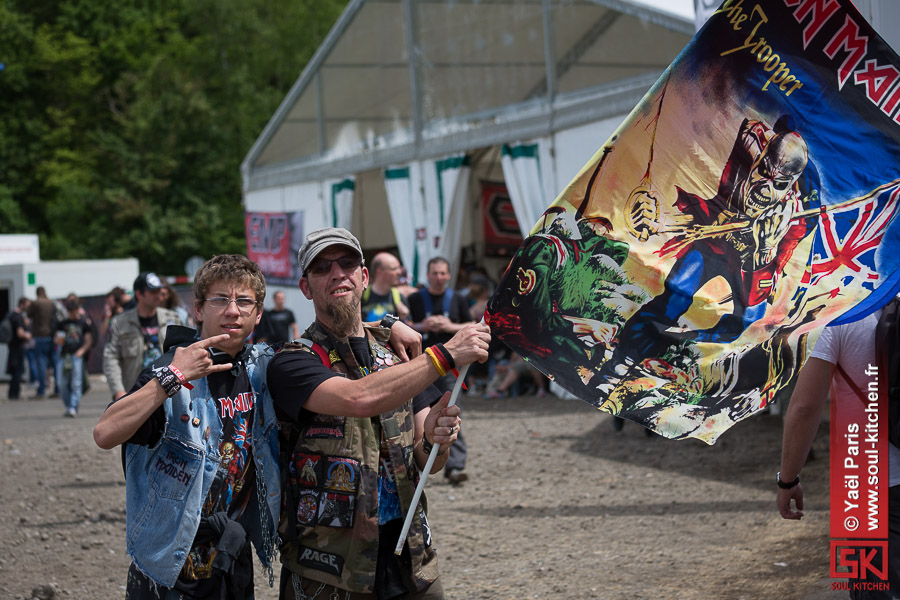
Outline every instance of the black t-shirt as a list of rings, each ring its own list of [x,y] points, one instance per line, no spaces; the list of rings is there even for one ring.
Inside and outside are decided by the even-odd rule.
[[[159,325],[156,312],[150,317],[138,317],[142,334],[144,339],[144,347],[142,367],[146,368],[159,358],[162,354],[159,338]]]
[[[291,338],[291,324],[296,322],[293,312],[288,309],[276,310],[275,309],[264,311],[260,322],[255,331],[256,338],[264,338],[269,343],[288,342]]]
[[[256,478],[251,428],[256,402],[245,367],[237,367],[229,371],[210,374],[206,379],[223,427],[222,436],[219,443],[219,454],[222,458],[214,480],[201,510],[202,518],[224,511],[228,518],[244,524],[247,531],[255,524],[243,523],[247,507],[256,499]],[[240,598],[252,589],[252,560],[249,536],[235,563],[233,572],[223,577],[221,572],[214,571],[211,566],[216,554],[215,541],[196,544],[190,551],[174,588],[193,597]],[[161,405],[127,442],[154,447],[162,437],[165,425],[165,413]],[[148,383],[153,377],[152,369],[147,368],[141,374],[131,391],[136,391]],[[232,356],[219,352],[212,357],[217,364],[232,362]],[[170,362],[172,355],[168,354],[156,364]]]
[[[12,330],[12,337],[8,344],[9,351],[17,351],[22,349],[26,342],[26,341],[18,336],[18,328],[27,329],[24,315],[17,311],[12,311],[9,316],[9,319]]]
[[[394,288],[391,289],[388,294],[378,294],[368,288],[361,303],[361,315],[364,322],[374,322],[379,321],[387,314],[397,315],[398,309],[395,300],[399,299],[401,305],[406,305],[406,303],[401,295],[397,293],[395,298]]]
[[[67,317],[57,323],[56,330],[64,334],[64,340],[61,347],[61,355],[71,355],[84,345],[85,337],[91,330],[91,325],[89,321],[86,317],[80,316],[74,319]]]
[[[309,413],[303,407],[307,399],[323,381],[339,375],[323,364],[318,355],[309,352],[298,351],[294,352],[278,352],[268,366],[267,381],[273,397],[274,404],[280,418],[302,424],[308,417]],[[364,337],[349,338],[352,351],[359,365],[370,370],[374,367],[374,362],[370,353],[368,343]],[[413,410],[414,414],[436,403],[440,398],[440,393],[434,386],[430,386],[413,398]]]
[[[444,314],[444,297],[447,292],[437,295],[433,295],[427,289],[423,289],[418,292],[412,294],[407,298],[410,310],[410,318],[412,322],[417,323],[422,321],[428,316],[436,314]],[[465,296],[459,293],[454,292],[450,303],[449,310],[445,315],[454,323],[466,323],[472,321]],[[428,333],[423,335],[423,343],[425,347],[448,342],[454,334],[444,333]],[[432,309],[431,313],[426,312],[425,303],[423,299],[423,294],[428,294],[432,301]]]

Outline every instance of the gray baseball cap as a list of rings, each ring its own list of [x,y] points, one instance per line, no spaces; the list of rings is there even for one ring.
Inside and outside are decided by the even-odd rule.
[[[298,262],[301,272],[305,276],[306,272],[313,261],[322,251],[331,246],[338,245],[347,247],[357,253],[362,261],[363,255],[360,244],[356,237],[344,228],[326,228],[309,233],[304,243],[298,252]]]

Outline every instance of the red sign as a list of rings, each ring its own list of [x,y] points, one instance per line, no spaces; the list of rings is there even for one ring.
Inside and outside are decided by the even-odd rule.
[[[296,249],[292,247],[292,239],[300,237],[293,232],[301,223],[301,213],[245,213],[245,227],[248,258],[256,262],[270,283],[279,283],[294,284],[299,278],[296,263]]]
[[[485,254],[489,256],[511,256],[524,240],[506,187],[504,183],[496,182],[482,181],[482,202],[483,224],[485,244]]]

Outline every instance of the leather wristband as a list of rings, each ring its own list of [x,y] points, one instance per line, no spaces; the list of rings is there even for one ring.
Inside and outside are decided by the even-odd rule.
[[[784,489],[791,489],[795,487],[799,484],[800,480],[799,474],[793,482],[783,482],[780,477],[780,471],[776,475],[776,483],[779,488]]]
[[[432,443],[428,442],[425,436],[423,434],[422,443],[422,447],[423,451],[426,455],[426,456],[430,455],[434,447]],[[438,453],[439,456],[444,454],[447,450],[440,450]]]
[[[178,378],[168,366],[154,370],[154,375],[168,397],[171,397],[178,393],[182,385]]]
[[[392,314],[388,313],[384,315],[379,324],[381,327],[389,329],[400,319]]]

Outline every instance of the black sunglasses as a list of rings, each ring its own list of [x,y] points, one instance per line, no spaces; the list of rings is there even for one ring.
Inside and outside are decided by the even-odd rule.
[[[307,270],[307,274],[311,274],[319,276],[325,275],[331,273],[332,266],[335,262],[345,272],[351,271],[361,266],[362,262],[358,257],[352,256],[343,256],[336,259],[318,259],[311,264]]]

